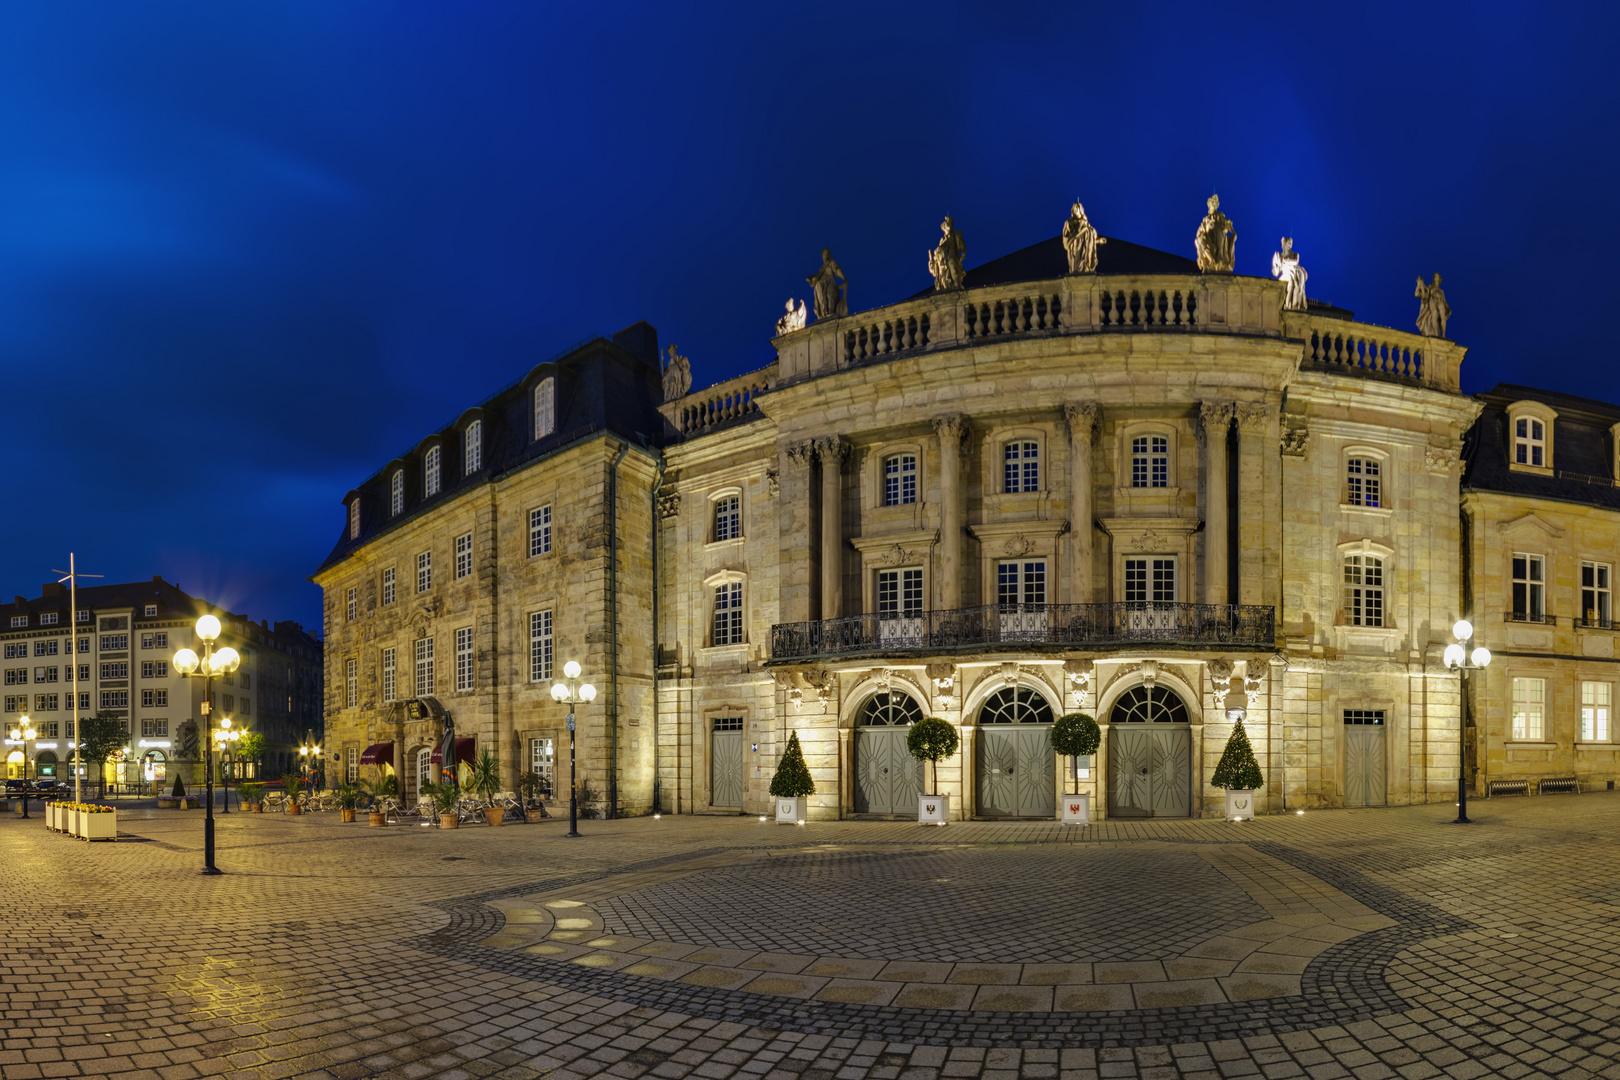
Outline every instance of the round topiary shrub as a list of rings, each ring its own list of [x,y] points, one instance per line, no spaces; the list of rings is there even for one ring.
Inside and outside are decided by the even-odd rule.
[[[1093,756],[1100,746],[1101,728],[1091,716],[1081,713],[1069,713],[1059,718],[1054,724],[1050,733],[1051,744],[1056,752],[1070,756],[1074,763],[1074,780],[1078,787],[1078,758]]]
[[[927,761],[933,764],[935,794],[937,794],[937,760],[953,755],[959,747],[960,738],[956,729],[945,720],[935,717],[929,717],[912,724],[907,735],[907,747],[910,754],[919,761]]]

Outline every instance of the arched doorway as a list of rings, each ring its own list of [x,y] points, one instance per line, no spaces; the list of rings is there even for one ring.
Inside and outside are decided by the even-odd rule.
[[[918,797],[922,789],[922,763],[911,756],[905,744],[910,725],[923,718],[923,710],[913,697],[903,692],[892,691],[874,695],[861,708],[856,720],[853,749],[855,766],[854,808],[856,813],[889,814],[915,814],[918,808]]]
[[[35,778],[44,778],[55,777],[57,770],[58,760],[56,754],[50,751],[40,751],[35,755]]]
[[[978,790],[977,815],[988,817],[1053,818],[1056,812],[1055,755],[1049,739],[1054,713],[1046,698],[1033,688],[1012,686],[993,693],[978,709]]]
[[[1128,690],[1117,699],[1109,713],[1109,743],[1108,814],[1117,817],[1188,817],[1191,813],[1191,732],[1188,709],[1181,697],[1165,686],[1143,684]]]

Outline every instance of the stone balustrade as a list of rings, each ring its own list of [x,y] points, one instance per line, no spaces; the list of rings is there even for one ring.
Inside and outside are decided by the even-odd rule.
[[[759,414],[756,397],[777,383],[777,365],[773,364],[662,404],[661,411],[673,426],[684,434],[699,433],[739,419]]]
[[[1399,380],[1456,390],[1461,349],[1449,341],[1362,323],[1305,313],[1288,313],[1288,335],[1304,341],[1302,365],[1356,377]],[[1457,353],[1457,365],[1450,362]]]

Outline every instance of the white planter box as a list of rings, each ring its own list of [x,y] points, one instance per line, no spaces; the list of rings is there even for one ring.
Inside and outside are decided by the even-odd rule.
[[[1082,794],[1065,794],[1060,808],[1062,824],[1066,826],[1089,826],[1089,793]]]
[[[1227,789],[1225,797],[1225,815],[1228,820],[1254,819],[1256,802],[1254,790],[1232,789]]]
[[[775,797],[776,821],[779,824],[795,824],[807,820],[807,797]]]
[[[945,795],[919,795],[919,823],[927,825],[943,825],[947,823],[949,814],[949,794]]]
[[[60,819],[62,823],[62,828],[69,836],[80,836],[78,819],[82,816],[76,810],[68,809],[60,812]]]
[[[54,831],[61,831],[61,826],[58,817],[57,804],[53,802],[46,804],[46,820],[47,828]]]
[[[105,813],[79,813],[75,815],[79,820],[79,828],[77,834],[88,841],[105,839],[117,841],[117,810]]]

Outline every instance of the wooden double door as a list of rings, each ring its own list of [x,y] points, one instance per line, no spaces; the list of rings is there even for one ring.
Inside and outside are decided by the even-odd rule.
[[[1191,730],[1186,705],[1171,689],[1143,684],[1124,693],[1111,710],[1108,737],[1108,814],[1115,817],[1191,817]]]
[[[977,814],[984,817],[1053,818],[1056,812],[1055,755],[1050,739],[1051,724],[1028,724],[1002,727],[981,726],[979,734]]]

